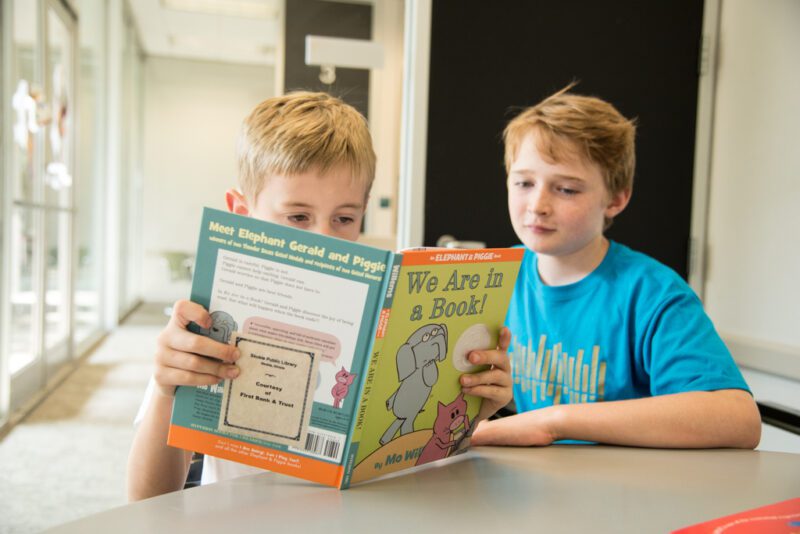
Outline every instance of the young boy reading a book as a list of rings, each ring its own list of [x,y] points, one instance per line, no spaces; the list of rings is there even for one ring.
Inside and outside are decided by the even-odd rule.
[[[689,448],[733,447],[754,448],[760,440],[760,420],[758,410],[740,373],[695,294],[677,274],[657,261],[604,237],[604,231],[630,201],[634,171],[634,125],[608,103],[596,98],[569,94],[568,87],[518,115],[504,131],[509,213],[515,232],[527,249],[506,322],[514,336],[510,349],[517,415],[482,423],[473,436],[472,444],[547,445],[559,440],[576,440],[633,446]]]
[[[265,100],[246,118],[241,132],[238,150],[240,191],[231,190],[226,193],[226,203],[231,212],[353,241],[358,237],[375,170],[375,157],[366,121],[354,108],[327,94],[300,92]],[[139,416],[139,422],[128,463],[128,495],[132,501],[181,489],[186,479],[192,452],[166,446],[175,386],[214,385],[224,378],[235,378],[239,372],[235,363],[239,355],[234,347],[191,332],[186,327],[191,321],[207,329],[211,324],[210,314],[199,304],[184,300],[176,302],[170,322],[158,337],[154,374]],[[504,329],[498,350],[473,351],[469,358],[472,362],[492,366],[487,371],[461,378],[464,392],[485,398],[479,418],[489,417],[512,398],[510,364],[505,352],[511,335]],[[208,456],[204,459],[203,484],[260,471],[256,468]]]

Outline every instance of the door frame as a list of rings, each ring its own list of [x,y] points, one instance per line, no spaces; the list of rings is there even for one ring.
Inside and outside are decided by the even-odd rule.
[[[400,170],[398,187],[397,246],[401,249],[423,245],[425,204],[426,156],[428,121],[428,106],[432,0],[416,0],[405,2],[404,70],[400,146]]]

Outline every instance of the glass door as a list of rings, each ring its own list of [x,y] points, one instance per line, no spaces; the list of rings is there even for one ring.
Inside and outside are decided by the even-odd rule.
[[[45,86],[47,95],[44,138],[43,207],[43,285],[45,293],[43,324],[44,346],[44,360],[46,364],[46,378],[50,378],[71,356],[72,295],[71,279],[73,210],[74,142],[74,65],[75,21],[58,0],[48,0],[45,4]]]
[[[74,57],[76,28],[74,16],[57,0],[3,2],[3,79],[4,111],[3,130],[4,217],[3,269],[4,305],[0,353],[9,383],[0,385],[11,389],[3,393],[12,412],[35,394],[71,359],[72,292],[71,283],[74,155]]]
[[[105,32],[107,12],[105,0],[79,0],[78,7],[80,15],[79,26],[79,52],[75,55],[78,65],[75,72],[79,106],[77,120],[79,124],[75,145],[76,173],[73,202],[75,208],[73,262],[74,269],[73,354],[81,355],[100,339],[103,332],[102,313],[103,257],[104,225],[97,223],[103,220],[106,139],[105,130],[105,79],[106,51]]]
[[[41,211],[36,207],[41,195],[42,138],[44,107],[43,97],[44,91],[42,64],[41,22],[38,2],[13,1],[4,3],[4,47],[4,106],[6,110],[4,124],[4,170],[8,199],[4,203],[7,212],[3,271],[7,297],[4,312],[3,336],[6,373],[11,376],[11,391],[21,393],[10,398],[12,409],[36,390],[43,379],[40,314],[44,294],[40,277],[42,260],[41,235]]]

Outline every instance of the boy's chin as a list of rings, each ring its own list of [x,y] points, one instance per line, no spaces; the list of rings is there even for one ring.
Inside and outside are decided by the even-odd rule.
[[[537,254],[553,254],[553,250],[550,249],[554,248],[549,246],[536,239],[532,239],[528,236],[522,236],[518,235],[522,244],[526,247],[525,248]]]
[[[522,240],[523,245],[530,251],[531,251],[539,255],[555,256],[553,257],[567,255],[563,249],[564,248],[551,244],[546,244],[538,241],[528,240]]]

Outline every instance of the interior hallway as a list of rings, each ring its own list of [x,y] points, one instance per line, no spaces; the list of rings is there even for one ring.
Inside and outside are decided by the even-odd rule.
[[[156,336],[168,319],[163,312],[165,304],[144,304],[138,308],[89,355],[63,383],[0,441],[0,534],[35,532],[126,503],[125,466],[134,428],[133,422],[150,375]]]

